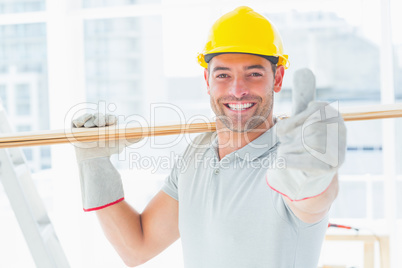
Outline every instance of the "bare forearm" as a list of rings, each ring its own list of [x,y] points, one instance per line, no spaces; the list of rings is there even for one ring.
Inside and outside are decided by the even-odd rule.
[[[97,215],[106,236],[125,263],[129,266],[136,266],[145,262],[157,255],[179,238],[178,221],[178,201],[174,199],[161,190],[150,202],[141,214],[134,210],[129,204],[124,201],[97,211]]]
[[[320,213],[328,211],[332,203],[335,199],[337,195],[339,186],[338,185],[338,178],[337,173],[332,180],[329,186],[326,190],[326,191],[316,197],[293,203],[301,210],[307,213],[314,214]]]
[[[113,246],[125,263],[130,266],[134,266],[143,262],[141,259],[140,249],[143,244],[143,234],[141,220],[141,215],[126,202],[122,200],[122,202],[106,208],[97,211],[97,215],[102,228],[107,238]]]
[[[291,202],[289,199],[285,198],[289,206],[296,215],[302,220],[306,222],[315,222],[321,220],[326,214],[330,208],[338,193],[339,187],[338,178],[338,174],[336,173],[326,191],[319,195],[315,197],[300,201]]]

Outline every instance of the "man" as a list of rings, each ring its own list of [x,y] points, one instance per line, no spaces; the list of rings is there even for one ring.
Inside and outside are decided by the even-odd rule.
[[[324,148],[328,133],[324,123],[314,119],[319,110],[329,111],[326,103],[310,102],[301,113],[278,122],[273,116],[274,93],[280,92],[285,70],[288,64],[287,55],[283,54],[282,42],[278,33],[268,20],[248,7],[240,7],[220,18],[213,26],[203,53],[198,58],[200,65],[205,67],[204,75],[212,108],[216,115],[217,132],[199,135],[182,155],[187,167],[176,165],[173,169],[161,191],[152,199],[144,211],[140,214],[124,201],[120,176],[108,159],[111,154],[120,152],[119,148],[110,146],[106,148],[76,149],[82,187],[84,210],[88,211],[95,210],[106,236],[128,266],[137,266],[154,257],[180,237],[182,241],[185,267],[298,267],[305,268],[317,266],[321,246],[327,226],[327,213],[338,192],[337,171],[339,164],[335,166],[328,164],[328,159],[343,161],[345,149],[345,129],[341,115],[333,116],[340,131],[329,137],[335,137],[337,145],[324,160],[311,156],[301,140],[310,141],[317,150]],[[286,165],[280,169],[267,164],[279,163],[280,159]],[[311,121],[310,129],[302,132],[303,124]],[[95,125],[106,125],[97,121]]]

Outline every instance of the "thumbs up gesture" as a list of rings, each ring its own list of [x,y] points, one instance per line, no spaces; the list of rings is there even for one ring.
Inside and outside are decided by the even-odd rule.
[[[289,118],[281,120],[276,125],[277,136],[280,143],[277,150],[276,161],[281,161],[282,165],[275,165],[275,169],[270,169],[267,174],[267,181],[270,187],[276,191],[286,196],[293,201],[298,201],[317,196],[324,192],[328,187],[340,166],[344,161],[346,149],[346,129],[344,121],[340,113],[334,106],[327,102],[320,102],[314,101],[315,89],[315,81],[314,76],[311,71],[306,68],[295,73],[294,87],[293,92],[293,115]]]

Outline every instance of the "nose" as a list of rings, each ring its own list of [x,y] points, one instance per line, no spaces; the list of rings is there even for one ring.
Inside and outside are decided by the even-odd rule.
[[[243,97],[249,93],[248,89],[244,80],[245,79],[241,77],[237,77],[237,78],[233,80],[233,83],[231,89],[231,94],[235,97],[239,99]]]

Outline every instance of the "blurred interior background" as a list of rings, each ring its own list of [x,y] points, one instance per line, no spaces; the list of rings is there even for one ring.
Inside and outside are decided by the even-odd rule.
[[[101,102],[116,105],[113,113],[127,120],[151,125],[173,122],[201,121],[212,116],[202,70],[196,62],[197,53],[202,50],[209,28],[218,17],[240,5],[247,5],[266,16],[275,24],[282,36],[291,66],[286,72],[282,91],[275,96],[274,113],[290,113],[292,76],[296,69],[308,67],[315,73],[317,81],[317,99],[338,103],[340,108],[402,101],[402,31],[401,2],[397,0],[281,0],[259,1],[197,0],[189,2],[182,0],[0,0],[0,99],[16,132],[65,128],[77,108]],[[402,119],[377,120],[348,122],[348,144],[346,161],[340,170],[340,193],[330,212],[330,222],[358,227],[361,234],[390,236],[392,268],[402,267],[402,257],[398,252],[402,243]],[[73,147],[69,145],[26,147],[23,151],[32,171],[35,184],[45,204],[71,267],[125,267],[102,233],[94,213],[83,213],[81,205],[80,188]],[[114,159],[123,176],[127,201],[141,211],[160,187],[176,156],[182,152],[192,135],[147,139]],[[0,267],[35,267],[3,188],[0,183]],[[344,265],[341,267],[363,267],[363,244],[358,242],[335,242],[325,241],[319,265]],[[141,267],[182,267],[180,240],[162,254]],[[328,229],[328,233],[355,234],[355,231]],[[380,267],[377,257],[375,267]]]

